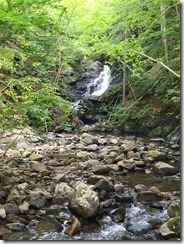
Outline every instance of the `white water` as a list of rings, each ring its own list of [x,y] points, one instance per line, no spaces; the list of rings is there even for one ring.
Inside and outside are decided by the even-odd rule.
[[[100,74],[98,78],[97,78],[93,81],[89,83],[87,87],[87,91],[85,95],[85,97],[94,96],[101,96],[107,89],[108,88],[111,81],[111,76],[110,69],[108,65],[104,65],[104,69],[103,70]]]
[[[127,236],[131,240],[145,240],[149,235],[152,239],[150,240],[157,240],[155,234],[150,231],[156,228],[153,228],[151,222],[158,221],[165,222],[168,218],[167,211],[165,210],[154,209],[147,206],[142,205],[141,203],[137,203],[137,206],[131,205],[131,207],[126,209],[126,216],[124,222],[120,222],[116,223],[109,216],[105,216],[101,219],[104,224],[96,230],[92,230],[91,233],[87,232],[80,232],[72,236],[66,235],[65,232],[65,227],[60,233],[54,232],[47,233],[39,235],[33,232],[33,237],[30,236],[30,240],[47,240],[78,241],[84,240],[89,241],[101,241],[108,240],[115,241],[126,240]]]

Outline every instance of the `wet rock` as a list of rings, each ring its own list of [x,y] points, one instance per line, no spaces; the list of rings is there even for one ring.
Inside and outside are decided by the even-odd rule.
[[[141,219],[137,221],[129,224],[127,227],[127,230],[131,232],[136,235],[140,236],[140,235],[148,233],[148,230],[149,232],[152,226],[151,224],[146,221],[146,220]]]
[[[45,214],[47,215],[51,215],[57,219],[58,219],[63,222],[66,220],[70,220],[72,216],[70,210],[69,212],[68,208],[64,207],[61,205],[51,205],[50,207],[46,208],[46,212]]]
[[[18,214],[19,212],[18,206],[16,204],[12,203],[6,203],[5,205],[4,203],[4,207],[3,205],[5,212],[6,210],[6,214]]]
[[[121,207],[117,209],[112,211],[109,215],[110,215],[112,219],[116,222],[123,222],[125,218],[126,213],[126,209],[123,207]]]
[[[177,171],[177,169],[171,165],[160,161],[156,163],[155,163],[153,167],[153,171],[156,173],[160,174],[164,176],[171,175],[175,174]]]
[[[92,175],[87,179],[87,183],[93,185],[94,185],[99,181],[102,179],[106,180],[107,178],[105,176],[97,175]]]
[[[52,195],[47,191],[43,189],[38,188],[41,186],[37,185],[37,186],[32,192],[30,189],[29,194],[31,196],[44,196],[46,200],[47,198],[49,201],[52,197]]]
[[[140,191],[142,192],[138,192],[137,196],[137,200],[141,202],[143,204],[152,204],[150,203],[161,201],[163,198],[163,194],[159,193],[156,193],[152,191]]]
[[[57,184],[55,187],[54,197],[58,197],[66,199],[70,199],[74,191],[72,187],[70,187],[67,183],[64,182]]]
[[[96,213],[98,209],[100,203],[98,198],[98,194],[94,191],[87,185],[84,183],[79,183],[76,188],[69,202],[69,208],[81,216],[85,219],[93,217]]]
[[[159,229],[160,234],[166,238],[177,237],[181,236],[180,235],[180,218],[179,216],[177,217],[172,218],[166,222],[162,225],[161,226]]]
[[[21,231],[25,229],[26,228],[25,224],[21,223],[8,223],[10,224],[6,224],[6,227],[11,230],[14,231]]]
[[[81,229],[81,224],[77,217],[73,216],[72,219],[72,221],[71,226],[66,229],[65,234],[69,235],[73,235],[80,231]]]
[[[176,201],[172,203],[171,203],[168,208],[167,212],[170,218],[180,216],[180,202],[176,202]]]
[[[139,184],[134,187],[135,191],[136,192],[147,191],[148,189],[148,187],[143,184]]]
[[[109,181],[105,179],[102,179],[96,183],[95,188],[99,190],[105,190],[106,192],[110,192],[114,190],[114,186],[113,186],[112,182]]]
[[[63,228],[60,222],[55,219],[55,218],[51,216],[47,216],[45,217],[36,225],[35,229],[36,233],[41,234],[51,232],[60,232]]]
[[[108,199],[104,201],[103,201],[100,203],[100,207],[105,208],[109,208],[113,202],[113,199]]]
[[[114,191],[118,193],[121,193],[119,192],[123,193],[124,191],[124,186],[123,185],[119,183],[120,184],[115,184],[114,187]]]
[[[36,196],[30,196],[30,206],[34,208],[39,209],[43,208],[46,204],[46,200],[45,197],[38,195]]]
[[[123,194],[124,195],[115,195],[114,198],[117,202],[122,202],[129,203],[133,202],[134,198],[132,195],[128,196]]]

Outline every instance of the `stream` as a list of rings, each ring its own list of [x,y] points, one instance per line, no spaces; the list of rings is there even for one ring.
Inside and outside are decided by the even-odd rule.
[[[44,142],[35,143],[21,152],[21,158],[9,162],[6,166],[2,175],[8,175],[10,179],[7,184],[6,179],[1,178],[1,186],[5,185],[1,201],[2,204],[8,202],[4,196],[7,195],[7,199],[11,199],[19,206],[23,199],[27,201],[28,208],[23,208],[23,215],[18,216],[16,211],[8,210],[6,227],[12,230],[3,236],[4,241],[18,241],[22,240],[39,241],[105,241],[155,241],[168,239],[159,234],[159,229],[162,224],[169,220],[168,209],[172,202],[180,202],[180,160],[179,145],[172,144],[161,138],[147,138],[139,136],[117,135],[84,131],[79,133],[69,134],[62,134],[52,133],[45,135]],[[73,234],[67,234],[67,230],[71,227],[73,212],[68,207],[68,203],[63,196],[57,196],[56,189],[63,182],[71,189],[78,182],[84,182],[97,190],[100,201],[99,213],[91,219],[84,219],[77,215],[81,225],[80,230]],[[109,66],[105,65],[103,70],[98,77],[90,82],[81,98],[73,102],[75,111],[81,110],[80,100],[102,96],[112,81]],[[44,224],[39,227],[39,223],[49,216],[53,217],[57,227],[49,229],[49,223]],[[89,183],[89,179],[98,176],[110,189],[97,187],[98,183]],[[154,165],[165,162],[164,168],[159,169]],[[16,185],[12,184],[16,177]],[[64,195],[69,193],[65,191]]]
[[[165,240],[158,232],[158,229],[163,223],[169,219],[167,212],[168,207],[174,200],[179,200],[180,180],[179,169],[176,174],[168,175],[164,176],[155,174],[150,167],[144,168],[135,170],[134,170],[122,175],[122,171],[119,171],[115,174],[112,172],[102,174],[107,177],[110,176],[114,181],[122,183],[124,187],[124,194],[125,200],[117,200],[118,206],[126,209],[126,212],[124,221],[114,220],[111,214],[114,210],[114,207],[108,209],[107,213],[98,216],[90,220],[81,221],[82,225],[80,231],[73,235],[66,234],[66,230],[70,223],[71,212],[68,209],[68,204],[66,201],[61,205],[54,205],[52,204],[46,208],[42,208],[43,216],[47,215],[46,213],[51,211],[54,217],[60,221],[61,221],[63,229],[60,231],[45,231],[39,230],[36,226],[42,218],[42,214],[37,218],[33,218],[24,230],[20,231],[15,231],[5,236],[5,240],[17,241],[20,240],[28,240],[32,241],[41,240],[41,241],[45,240],[80,241],[107,240],[116,241],[126,240],[133,241]],[[142,204],[137,198],[137,194],[134,189],[138,185],[143,185],[147,187],[157,187],[166,197],[160,201],[157,200],[150,204]],[[139,138],[136,140],[146,147],[153,143],[147,138]],[[115,137],[108,135],[104,136],[96,135],[96,137],[109,138],[117,138],[121,141],[125,140],[130,137],[119,136]],[[179,158],[177,155],[172,157],[171,163],[179,168]],[[161,143],[155,143],[156,146],[167,151],[168,145]],[[56,135],[52,136],[53,143],[58,137],[57,133]],[[86,174],[84,170],[79,178],[79,181]],[[121,198],[121,193],[115,196],[115,198]],[[63,134],[62,139],[67,138]],[[58,216],[64,216],[64,220]],[[134,198],[130,201],[130,196]],[[51,210],[53,207],[55,210]]]

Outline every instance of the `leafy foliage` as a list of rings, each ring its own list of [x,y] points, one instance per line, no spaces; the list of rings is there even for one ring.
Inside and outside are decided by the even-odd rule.
[[[133,0],[65,0],[61,1],[57,0],[52,1],[46,0],[14,0],[8,1],[0,0],[0,103],[1,113],[0,118],[1,122],[0,126],[1,130],[26,123],[39,128],[50,130],[59,125],[66,130],[70,130],[68,119],[72,107],[68,100],[70,89],[68,84],[75,80],[81,71],[80,67],[88,60],[99,60],[111,66],[115,71],[117,79],[105,95],[106,106],[110,122],[134,124],[142,125],[145,118],[153,118],[153,114],[150,108],[154,105],[154,96],[161,101],[160,105],[163,109],[154,109],[155,116],[164,111],[175,124],[179,122],[179,109],[180,98],[179,83],[180,61],[179,55],[180,47],[180,2],[176,0],[155,0],[151,1]],[[151,105],[141,107],[143,101],[149,96],[151,100]],[[126,99],[122,96],[125,89]]]

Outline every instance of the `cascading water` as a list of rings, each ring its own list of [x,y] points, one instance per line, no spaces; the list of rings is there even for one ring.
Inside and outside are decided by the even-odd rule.
[[[80,119],[86,124],[93,124],[96,122],[102,121],[103,120],[105,115],[101,108],[102,103],[100,102],[98,98],[105,92],[111,83],[112,80],[111,75],[110,67],[107,65],[103,65],[103,69],[98,76],[98,77],[93,79],[89,79],[88,82],[84,83],[85,87],[83,84],[80,94],[80,96],[76,96],[77,100],[73,102],[73,109],[77,112]],[[78,91],[79,89],[80,88],[75,89]],[[81,88],[80,84],[79,87]]]
[[[111,80],[111,76],[110,67],[108,65],[104,65],[104,69],[103,70],[100,74],[99,77],[94,80],[87,85],[87,90],[85,96],[85,98],[87,98],[91,96],[100,96],[106,91],[110,84]]]
[[[95,98],[100,96],[106,91],[110,84],[112,80],[111,75],[110,67],[108,65],[104,65],[103,70],[96,79],[90,81],[86,86],[85,92],[82,94],[81,95],[80,99],[76,100],[78,101],[73,102],[74,108],[77,111],[81,107],[80,105],[81,103],[84,99]]]

